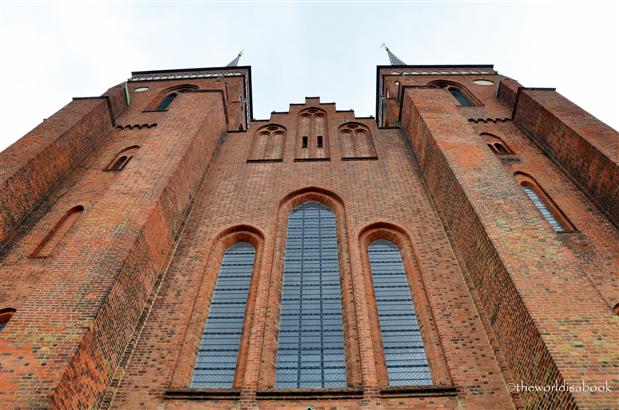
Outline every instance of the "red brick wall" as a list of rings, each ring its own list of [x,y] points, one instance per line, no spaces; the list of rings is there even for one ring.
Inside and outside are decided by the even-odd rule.
[[[380,130],[370,119],[355,119],[352,112],[336,112],[334,105],[320,105],[328,114],[331,161],[294,162],[297,113],[307,106],[318,106],[318,100],[308,100],[307,105],[291,105],[290,112],[273,114],[271,121],[286,127],[288,133],[282,162],[257,163],[247,162],[254,132],[266,122],[254,122],[247,133],[229,133],[210,168],[165,277],[119,383],[111,387],[112,408],[154,407],[162,405],[186,408],[209,405],[216,409],[237,405],[235,400],[192,401],[186,398],[165,398],[168,390],[188,387],[188,365],[193,366],[196,354],[179,356],[185,340],[198,338],[204,324],[192,319],[194,311],[208,309],[208,299],[200,289],[214,280],[217,270],[209,261],[221,234],[235,227],[248,227],[264,234],[264,244],[259,251],[260,267],[252,284],[256,297],[252,311],[254,319],[247,329],[251,335],[243,370],[241,395],[244,405],[258,404],[265,408],[297,408],[310,402],[319,407],[356,408],[364,403],[399,408],[418,406],[454,408],[458,403],[469,407],[510,408],[512,402],[493,351],[439,218],[432,206],[419,173],[398,130]],[[276,346],[282,262],[288,212],[294,204],[310,199],[322,201],[330,205],[337,215],[344,300],[349,300],[347,318],[349,383],[358,388],[360,398],[340,398],[327,399],[272,400],[254,392],[271,387],[274,381],[273,359]],[[461,392],[451,394],[427,392],[425,398],[409,392],[396,399],[382,392],[374,359],[377,354],[371,336],[373,323],[368,313],[366,300],[369,283],[364,279],[359,233],[366,227],[377,222],[388,222],[404,231],[412,244],[420,268],[413,279],[424,283],[427,303],[417,300],[420,312],[427,312],[429,354],[440,354],[430,360],[444,363],[446,375],[441,378],[438,366],[435,383],[453,383]],[[371,131],[378,160],[342,160],[337,130],[340,125],[353,120],[362,123]]]
[[[530,385],[547,385],[556,379],[578,384],[583,380],[597,384],[613,377],[605,365],[605,351],[617,343],[617,333],[609,327],[614,315],[599,293],[593,290],[575,256],[540,217],[509,173],[505,172],[500,161],[487,147],[455,105],[446,90],[423,88],[406,88],[402,110],[402,126],[408,135],[430,191],[458,251],[462,256],[502,352],[506,358],[514,380],[521,380]],[[523,405],[533,408],[552,406],[567,407],[571,406],[611,405],[614,395],[547,393],[522,393]]]
[[[16,238],[2,265],[2,305],[10,305],[18,310],[1,336],[4,349],[3,364],[12,372],[3,372],[3,380],[9,388],[4,390],[3,402],[13,406],[89,407],[98,400],[106,387],[132,333],[157,277],[165,265],[193,194],[225,129],[224,111],[221,92],[198,92],[179,96],[169,111],[157,114],[157,127],[146,130],[114,130],[107,134],[106,143],[90,155],[82,167],[69,176],[23,228]],[[28,259],[37,238],[42,238],[59,215],[75,202],[82,203],[85,209],[78,225],[54,251],[48,259]],[[123,171],[115,173],[102,171],[119,150],[132,145],[141,146]],[[143,121],[141,107],[132,107],[119,121],[138,124]]]
[[[616,186],[619,179],[619,133],[600,121],[553,90],[520,89],[514,113],[514,122],[550,157],[589,195],[591,199],[607,216],[612,223],[619,228],[619,191]]]
[[[54,115],[46,120],[14,144],[3,151],[0,157],[0,227],[0,248],[10,239],[24,219],[55,184],[80,163],[92,149],[100,143],[111,128],[113,120],[105,98],[74,100]]]

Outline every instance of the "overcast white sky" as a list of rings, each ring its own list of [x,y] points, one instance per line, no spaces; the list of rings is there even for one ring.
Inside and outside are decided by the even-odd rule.
[[[297,1],[75,1],[26,1],[0,0],[0,70],[4,91],[0,103],[0,150],[5,148],[69,102],[72,97],[101,95],[107,88],[128,79],[131,71],[216,66],[226,65],[241,49],[246,50],[240,64],[252,66],[255,118],[268,118],[270,111],[287,111],[289,103],[302,102],[305,96],[320,96],[324,102],[336,102],[338,109],[354,109],[358,116],[374,115],[376,65],[389,63],[386,54],[379,46],[384,42],[407,64],[493,64],[498,71],[519,81],[525,86],[552,87],[614,128],[619,130],[619,28],[619,1],[548,1]]]

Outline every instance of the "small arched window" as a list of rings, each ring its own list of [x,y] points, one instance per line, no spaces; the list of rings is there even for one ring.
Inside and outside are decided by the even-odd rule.
[[[428,83],[428,85],[442,88],[447,90],[458,102],[460,106],[465,107],[476,106],[483,105],[465,86],[456,82],[447,80],[436,80]]]
[[[133,155],[139,148],[139,146],[133,146],[124,149],[118,153],[105,169],[105,171],[119,171],[123,170],[126,165],[132,159]]]
[[[560,233],[574,231],[574,227],[562,213],[558,207],[533,178],[523,173],[516,173],[515,177],[527,196],[549,224],[555,232]]]
[[[487,133],[480,134],[488,146],[495,154],[500,155],[510,155],[514,153],[504,141],[500,138],[495,135]]]
[[[163,111],[167,110],[168,107],[177,96],[177,93],[174,92],[165,96],[165,97],[160,103],[157,107],[156,111]]]
[[[61,240],[75,224],[84,211],[84,207],[81,204],[70,209],[53,228],[34,251],[31,257],[40,258],[48,257]]]
[[[471,103],[462,92],[460,89],[452,86],[447,88],[450,93],[457,99],[461,106],[468,107],[472,105]]]
[[[399,248],[391,242],[380,238],[370,244],[368,250],[372,280],[381,334],[388,377],[389,385],[431,385],[432,381],[429,366],[410,288]]]
[[[225,251],[218,276],[205,328],[203,334],[192,378],[191,387],[205,388],[231,388],[235,377],[248,295],[253,269],[256,252],[254,247],[246,242],[240,242],[231,246]]]
[[[5,328],[9,321],[16,311],[16,309],[10,308],[6,308],[4,309],[0,309],[0,331],[1,331]]]
[[[178,94],[200,89],[197,86],[188,84],[172,87],[165,90],[151,103],[147,109],[147,111],[166,111],[172,103],[178,96]]]

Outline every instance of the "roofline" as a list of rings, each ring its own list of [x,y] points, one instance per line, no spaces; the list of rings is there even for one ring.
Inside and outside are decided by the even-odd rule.
[[[395,69],[400,68],[400,69],[405,68],[485,68],[494,69],[494,64],[466,64],[464,65],[377,65],[376,76],[376,83],[375,106],[375,115],[376,121],[378,126],[380,126],[379,121],[379,94],[380,72],[382,69],[395,68]]]
[[[251,70],[251,66],[235,66],[231,67],[225,66],[223,67],[211,67],[195,68],[175,69],[155,70],[139,71],[135,71],[131,72],[132,76],[144,74],[164,73],[185,72],[210,71],[233,70],[244,69]]]

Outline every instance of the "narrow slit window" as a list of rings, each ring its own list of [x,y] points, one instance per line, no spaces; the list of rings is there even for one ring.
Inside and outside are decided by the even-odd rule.
[[[308,146],[308,138],[307,136],[303,136],[302,139],[302,148],[307,148]]]
[[[239,350],[248,295],[255,257],[255,248],[247,242],[241,242],[229,247],[225,252],[217,280],[205,328],[200,345],[192,379],[191,387],[198,388],[232,388],[237,364],[237,358]]]
[[[335,214],[326,206],[317,202],[306,202],[293,210],[289,215],[280,311],[280,326],[276,365],[276,388],[333,388],[346,386],[346,375],[340,282],[340,275]]]
[[[461,106],[463,106],[468,107],[472,105],[468,99],[466,97],[461,91],[461,90],[455,87],[448,87],[448,91],[457,99]]]
[[[534,190],[530,187],[526,185],[521,185],[526,194],[536,207],[541,213],[544,218],[551,226],[557,233],[565,232],[565,228],[548,208],[544,202]]]
[[[317,147],[319,148],[323,148],[323,137],[321,136],[317,136]]]
[[[494,145],[497,153],[503,155],[509,154],[509,152],[502,143],[495,143]]]
[[[122,170],[128,161],[127,156],[121,156],[121,157],[117,159],[110,169],[110,170],[114,171],[118,171]]]
[[[157,111],[165,111],[176,97],[178,95],[175,93],[171,93],[166,96],[161,102],[157,108]]]
[[[382,239],[373,242],[369,247],[368,252],[371,268],[373,288],[375,296],[389,382],[389,385],[432,385],[432,380],[418,321],[400,251],[396,245],[388,241]]]

